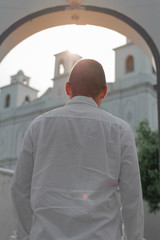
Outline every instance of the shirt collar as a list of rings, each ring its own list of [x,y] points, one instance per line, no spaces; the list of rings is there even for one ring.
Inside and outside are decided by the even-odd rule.
[[[94,98],[83,96],[76,96],[74,97],[67,102],[66,105],[75,104],[87,104],[92,106],[93,107],[98,108],[98,106],[94,100],[92,99]]]

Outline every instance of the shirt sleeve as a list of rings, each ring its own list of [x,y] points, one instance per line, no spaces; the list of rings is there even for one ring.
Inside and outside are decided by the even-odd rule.
[[[129,128],[125,134],[122,139],[121,156],[121,167],[119,181],[119,185],[121,198],[122,210],[122,217],[124,224],[124,229],[125,235],[124,239],[131,240],[142,240],[143,238],[144,219],[143,204],[141,184],[137,154],[137,152],[133,134],[129,126]]]
[[[14,235],[15,239],[20,240],[29,240],[29,236],[32,222],[32,210],[30,204],[30,198],[31,184],[33,168],[33,151],[32,136],[31,138],[32,133],[31,128],[29,128],[26,133],[22,144],[17,162],[16,170],[13,179],[11,190],[12,201],[13,207],[13,212],[15,233]]]

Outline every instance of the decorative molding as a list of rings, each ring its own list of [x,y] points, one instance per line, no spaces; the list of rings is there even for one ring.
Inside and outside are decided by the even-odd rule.
[[[82,4],[83,0],[67,0],[68,3],[72,6],[80,6]]]
[[[8,169],[0,168],[0,174],[2,175],[6,175],[13,176],[14,172],[13,170]]]
[[[68,2],[70,6],[68,7],[67,5],[66,10],[82,10],[86,8],[82,6],[81,5],[83,1],[84,0],[67,0],[67,2]]]

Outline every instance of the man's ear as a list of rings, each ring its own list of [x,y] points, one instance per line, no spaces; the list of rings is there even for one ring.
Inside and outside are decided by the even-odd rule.
[[[107,93],[108,89],[108,87],[106,86],[104,86],[100,94],[100,98],[103,99],[104,99]]]
[[[70,96],[71,96],[71,93],[70,82],[66,82],[65,85],[65,90],[67,95]]]

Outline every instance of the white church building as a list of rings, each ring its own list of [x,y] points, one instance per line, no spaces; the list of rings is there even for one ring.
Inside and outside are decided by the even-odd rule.
[[[29,125],[34,118],[43,113],[52,109],[63,106],[69,98],[65,94],[64,85],[67,80],[72,67],[81,57],[68,51],[64,51],[55,55],[55,69],[53,81],[53,88],[49,88],[39,99],[37,96],[38,91],[29,86],[30,80],[22,71],[11,77],[11,81],[9,85],[5,86],[0,89],[0,167],[14,169],[19,149],[26,130]],[[115,83],[108,83],[109,90],[107,96],[103,102],[101,108],[127,121],[135,133],[135,127],[138,125],[139,121],[145,118],[149,120],[150,125],[153,129],[157,129],[157,104],[156,81],[156,77],[151,62],[138,47],[131,42],[128,41],[126,45],[119,47],[115,49]]]

